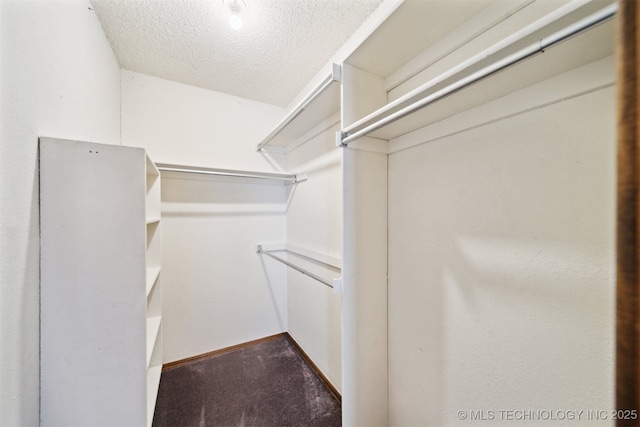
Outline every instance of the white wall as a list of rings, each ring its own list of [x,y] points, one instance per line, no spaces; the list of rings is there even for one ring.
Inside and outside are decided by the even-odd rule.
[[[279,169],[284,159],[281,155],[273,161],[271,156],[265,156],[256,152],[257,145],[272,129],[284,114],[284,109],[270,105],[124,70],[122,70],[122,132],[123,144],[144,147],[155,162],[173,163],[225,168],[229,169],[271,171]]]
[[[0,426],[38,426],[39,418],[39,254],[37,140],[40,135],[115,144],[120,144],[120,80],[119,67],[88,1],[0,1],[0,113],[0,187],[0,334]]]
[[[494,423],[507,423],[500,410],[585,410],[585,414],[573,423],[585,423],[587,410],[613,409],[614,367],[615,89],[610,85],[584,88],[560,100],[545,104],[543,98],[555,95],[558,87],[551,82],[538,85],[535,90],[504,100],[498,120],[481,120],[492,109],[480,107],[460,120],[433,125],[438,136],[427,137],[428,128],[419,137],[430,142],[389,155],[389,383],[390,425],[475,425],[479,421],[461,421],[457,411],[484,410],[484,417],[494,416]],[[561,87],[578,86],[585,77],[585,69],[569,74]],[[539,100],[539,105],[514,114],[519,100]],[[536,420],[511,422],[520,425],[542,425]]]
[[[308,180],[296,185],[291,196],[287,214],[287,243],[320,254],[340,259],[342,255],[342,181],[341,150],[335,146],[335,132],[340,129],[337,124],[287,154],[287,166],[292,172],[308,174]],[[323,284],[292,269],[288,269],[287,280],[287,295],[288,331],[333,385],[340,391],[341,387],[342,328],[341,295]],[[339,270],[290,254],[289,259],[304,268],[328,280],[341,276]]]
[[[256,245],[263,243],[283,243],[286,238],[286,205],[289,187],[247,179],[209,178],[193,175],[163,173],[162,182],[162,214],[163,260],[162,265],[164,362],[170,362],[285,331],[287,327],[285,266],[264,262],[255,252]],[[271,159],[256,152],[256,145],[284,113],[281,108],[122,70],[122,144],[145,147],[153,161],[233,169],[272,171]]]
[[[256,244],[284,241],[286,232],[285,219],[286,194],[284,186],[225,179],[203,179],[173,176],[162,180],[162,224],[163,254],[162,268],[163,292],[163,351],[165,362],[174,361],[282,332],[287,329],[286,294],[286,277],[283,265],[264,262],[255,252]]]

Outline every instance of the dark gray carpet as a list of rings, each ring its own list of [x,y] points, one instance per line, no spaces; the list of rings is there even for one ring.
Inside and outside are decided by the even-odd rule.
[[[341,426],[341,405],[317,376],[286,337],[282,336],[270,341],[260,343],[226,353],[190,362],[168,370],[162,373],[153,423],[153,427],[190,427],[245,426],[268,427]]]

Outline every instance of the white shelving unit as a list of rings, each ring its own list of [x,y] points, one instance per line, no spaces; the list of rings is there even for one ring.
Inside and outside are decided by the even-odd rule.
[[[160,172],[155,164],[146,155],[146,239],[147,243],[146,250],[146,326],[147,382],[147,425],[151,427],[158,390],[162,365],[162,300],[161,277],[161,232],[160,228],[161,208],[161,185]]]
[[[145,154],[144,149],[47,138],[40,138],[41,297],[41,425],[151,426],[162,364],[162,310],[160,226],[160,185],[159,172]]]

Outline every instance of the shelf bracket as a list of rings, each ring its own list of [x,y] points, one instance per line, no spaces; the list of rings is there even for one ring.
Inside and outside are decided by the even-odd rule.
[[[345,138],[348,136],[348,132],[338,131],[336,133],[336,147],[347,147],[348,144],[343,142],[344,138]]]
[[[341,64],[333,63],[332,66],[332,81],[337,82],[341,82],[342,74],[342,69]]]

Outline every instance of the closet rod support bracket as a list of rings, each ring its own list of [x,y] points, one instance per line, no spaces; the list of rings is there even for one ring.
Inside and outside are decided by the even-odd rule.
[[[290,184],[295,184],[309,180],[308,179],[308,174],[306,173],[299,173],[295,175],[295,181]]]
[[[343,140],[349,135],[345,132],[341,131],[337,131],[336,134],[336,147],[345,147],[349,144],[343,142]]]

